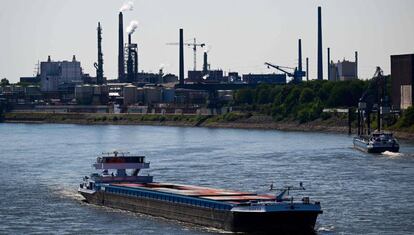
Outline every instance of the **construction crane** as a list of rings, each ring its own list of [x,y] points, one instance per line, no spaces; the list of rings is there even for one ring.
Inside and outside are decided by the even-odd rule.
[[[189,46],[193,48],[194,58],[194,65],[193,70],[196,71],[196,66],[197,62],[196,64],[197,47],[201,47],[202,48],[207,44],[203,43],[198,43],[196,42],[196,38],[194,38],[194,42],[192,43],[184,43],[184,45]],[[167,43],[167,45],[179,45],[179,43]]]
[[[283,66],[274,65],[266,62],[265,65],[269,68],[271,67],[276,69],[284,73],[289,77],[291,77],[293,78],[291,82],[297,83],[295,82],[301,82],[302,78],[302,77],[306,76],[306,72],[302,71],[300,71],[296,68],[287,67]],[[293,70],[293,73],[288,71],[286,69]]]

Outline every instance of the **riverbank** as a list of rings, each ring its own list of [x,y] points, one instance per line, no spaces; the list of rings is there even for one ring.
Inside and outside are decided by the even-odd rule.
[[[31,112],[27,113],[15,112],[17,113],[6,113],[3,117],[3,122],[12,123],[52,123],[75,124],[82,124],[91,125],[95,124],[128,125],[144,125],[167,126],[199,127],[218,128],[256,129],[269,130],[295,131],[348,133],[348,127],[346,119],[339,117],[332,117],[326,120],[318,119],[314,121],[305,123],[300,123],[296,121],[275,121],[272,117],[264,115],[245,113],[229,113],[224,115],[214,116],[182,115],[135,114],[79,113],[35,113]],[[414,133],[402,130],[393,130],[397,138],[410,140],[414,140]],[[356,133],[355,124],[352,128],[352,134]]]

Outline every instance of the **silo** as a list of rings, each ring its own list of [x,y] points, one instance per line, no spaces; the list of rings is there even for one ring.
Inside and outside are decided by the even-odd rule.
[[[156,87],[146,87],[148,88],[144,88],[145,92],[145,101],[147,104],[160,103],[162,99],[161,89]]]
[[[162,90],[162,102],[165,103],[172,103],[174,102],[175,94],[175,89],[171,88],[167,88]]]
[[[137,101],[137,87],[133,85],[128,85],[123,87],[124,103],[124,105],[128,105],[135,104]]]
[[[75,88],[75,98],[78,104],[88,105],[92,103],[93,93],[93,87],[92,87],[89,85],[77,85]]]
[[[26,95],[30,97],[35,96],[41,95],[40,94],[40,87],[38,86],[32,85],[30,85],[26,87],[25,90]]]
[[[144,89],[142,88],[137,88],[137,102],[142,102],[143,104],[144,100],[144,95],[145,97]]]

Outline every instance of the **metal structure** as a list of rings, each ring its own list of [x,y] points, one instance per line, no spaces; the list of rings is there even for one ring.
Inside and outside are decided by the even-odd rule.
[[[184,84],[184,42],[183,29],[180,29],[179,32],[179,84],[182,85]]]
[[[127,57],[126,61],[127,61],[126,65],[127,69],[127,82],[134,82],[137,77],[138,73],[138,46],[136,43],[132,43],[131,38],[131,34],[132,36],[131,32],[128,36],[127,52]]]
[[[125,75],[125,69],[124,50],[124,46],[123,27],[123,16],[122,12],[119,12],[119,33],[118,37],[119,41],[118,44],[118,80],[122,82],[126,79],[124,79]]]
[[[302,77],[303,77],[307,74],[303,71],[301,71],[296,68],[287,67],[283,66],[274,65],[270,63],[266,62],[265,65],[269,68],[271,67],[276,69],[284,73],[289,77],[293,78],[290,82],[297,83],[302,81]],[[286,69],[293,70],[293,72],[286,71],[288,70]]]
[[[307,56],[306,61],[306,81],[309,81],[309,59]]]
[[[196,67],[197,63],[196,61],[197,53],[197,47],[201,47],[202,48],[207,44],[203,43],[197,43],[196,38],[194,38],[194,42],[192,43],[184,43],[183,41],[183,45],[192,47],[193,48],[194,58],[194,65],[193,70],[196,71]],[[181,42],[177,43],[167,43],[167,45],[180,45]]]
[[[330,49],[328,46],[327,51],[327,68],[328,74],[327,79],[330,80],[331,78],[331,64],[330,53]]]
[[[321,7],[318,7],[318,53],[317,74],[317,79],[319,80],[323,80],[323,56],[322,49],[323,51],[322,42],[322,11]]]
[[[386,88],[386,79],[383,75],[383,70],[379,67],[377,67],[373,78],[369,84],[368,88],[362,95],[359,101],[358,106],[358,135],[371,134],[371,113],[376,110],[377,114],[377,127],[378,131],[381,131],[382,124],[382,120],[384,115],[390,112],[389,103]],[[365,132],[365,122],[367,127]]]
[[[98,58],[97,63],[94,63],[94,66],[96,70],[96,81],[98,85],[104,84],[103,83],[104,78],[103,71],[103,62],[102,43],[102,29],[99,21],[98,23],[97,34]]]

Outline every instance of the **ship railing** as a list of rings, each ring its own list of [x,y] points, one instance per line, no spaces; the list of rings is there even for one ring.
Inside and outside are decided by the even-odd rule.
[[[153,176],[128,176],[124,177],[116,176],[109,176],[105,177],[98,177],[94,178],[95,182],[97,183],[101,183],[120,182],[130,182],[149,183],[153,182]]]
[[[150,164],[149,162],[146,162],[142,163],[97,163],[93,164],[93,167],[95,167],[95,169],[146,169],[150,168]]]

